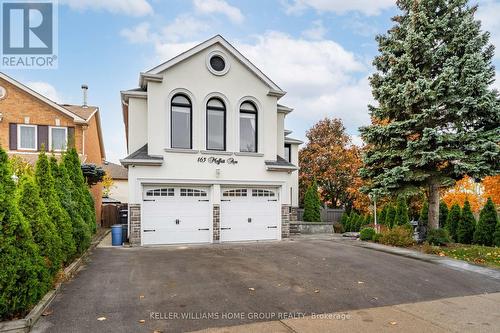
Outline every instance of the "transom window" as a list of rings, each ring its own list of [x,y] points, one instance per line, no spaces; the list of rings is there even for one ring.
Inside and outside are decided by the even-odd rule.
[[[34,125],[18,125],[18,149],[31,150],[37,150],[37,127]]]
[[[252,189],[252,196],[255,197],[274,197],[275,195],[274,191],[263,189]]]
[[[240,109],[240,152],[257,152],[257,137],[258,133],[257,126],[257,109],[253,103],[248,101],[241,104]]]
[[[173,96],[171,103],[171,148],[190,149],[192,148],[192,104],[188,97],[181,94]]]
[[[246,197],[247,195],[247,189],[230,189],[232,190],[227,190],[223,192],[223,197]]]
[[[207,196],[207,192],[203,190],[195,189],[189,189],[181,188],[180,191],[180,196],[183,197],[205,197]]]
[[[174,196],[174,188],[160,188],[156,189],[146,190],[146,196],[151,197],[170,196]]]
[[[217,98],[213,98],[208,101],[207,106],[207,122],[206,126],[207,136],[207,150],[213,150],[224,151],[226,148],[226,109],[225,105],[222,100]]]
[[[50,127],[49,142],[49,144],[50,150],[55,151],[61,151],[66,150],[67,144],[67,128],[65,127]]]

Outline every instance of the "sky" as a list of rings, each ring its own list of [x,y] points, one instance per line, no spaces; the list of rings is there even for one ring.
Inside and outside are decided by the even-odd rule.
[[[222,35],[287,93],[279,102],[295,109],[286,119],[286,128],[293,131],[292,137],[305,140],[306,131],[324,116],[341,118],[354,143],[360,144],[358,127],[369,124],[368,104],[373,102],[367,78],[373,73],[372,61],[377,52],[375,36],[386,32],[392,25],[390,18],[398,13],[393,0],[139,0],[59,0],[59,69],[5,70],[7,74],[59,103],[82,104],[81,83],[89,85],[89,104],[100,107],[107,160],[116,162],[127,155],[124,127],[121,110],[120,91],[137,87],[139,74],[169,59],[216,34]],[[500,49],[500,0],[474,0],[471,4],[479,4],[478,18],[483,22],[483,29],[491,32],[491,42]],[[495,58],[495,66],[500,69],[500,50]]]

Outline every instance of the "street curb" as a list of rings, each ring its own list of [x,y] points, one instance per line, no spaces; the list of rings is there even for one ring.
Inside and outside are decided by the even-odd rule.
[[[500,270],[488,268],[473,264],[460,260],[447,257],[442,257],[430,254],[425,254],[417,251],[401,248],[361,241],[351,241],[351,245],[364,248],[409,258],[442,265],[456,270],[473,272],[487,276],[494,279],[500,280]]]
[[[102,240],[112,230],[106,230],[100,234],[96,234],[89,247],[80,257],[76,259],[67,267],[63,270],[64,280],[56,284],[54,288],[47,293],[28,314],[25,318],[16,320],[6,321],[0,322],[0,333],[29,333],[33,327],[56,296],[60,289],[62,284],[70,278],[74,276],[91,252]]]

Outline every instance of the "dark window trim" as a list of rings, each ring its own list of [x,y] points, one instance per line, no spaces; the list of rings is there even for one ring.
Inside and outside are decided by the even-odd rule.
[[[176,106],[179,107],[189,107],[190,113],[190,145],[189,149],[193,149],[193,134],[192,136],[193,130],[193,114],[192,103],[189,97],[186,95],[182,93],[178,93],[173,96],[171,100],[170,117],[170,147],[174,149],[186,149],[186,147],[174,147],[173,142],[173,130],[172,111],[173,113],[172,107]],[[182,96],[186,98],[190,103],[189,104],[183,103],[174,103],[173,100],[178,96]]]
[[[226,151],[226,136],[227,128],[226,117],[227,113],[224,101],[221,99],[217,97],[213,97],[208,100],[206,106],[206,148],[207,150],[216,151]],[[223,111],[223,124],[224,122],[223,131],[223,149],[210,149],[209,146],[209,139],[208,141],[209,131],[208,126],[209,120],[209,116],[208,114],[209,110],[214,111]],[[217,100],[221,102],[224,106],[225,107],[218,107],[210,106],[208,105],[211,100]]]
[[[289,149],[288,154],[288,162],[291,163],[292,163],[291,160],[291,144],[287,143],[285,143],[284,147]],[[285,157],[286,159],[286,156]]]
[[[253,114],[255,115],[255,150],[252,152],[257,154],[258,150],[258,133],[259,129],[258,122],[258,110],[256,106],[252,101],[246,100],[240,104],[240,113]],[[241,105],[245,103],[249,103],[253,105],[256,111],[243,110],[241,109]],[[238,139],[241,141],[241,128],[240,126],[239,134],[240,138]],[[241,142],[239,147],[240,153],[241,151]]]

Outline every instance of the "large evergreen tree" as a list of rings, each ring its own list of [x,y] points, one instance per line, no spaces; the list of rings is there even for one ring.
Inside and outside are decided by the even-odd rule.
[[[476,221],[473,215],[469,201],[465,201],[457,228],[457,242],[464,244],[471,244],[473,239],[474,232],[476,227]]]
[[[498,218],[496,209],[491,197],[489,197],[486,204],[481,211],[479,221],[477,225],[476,230],[473,237],[473,243],[477,244],[489,246],[494,245],[495,231],[498,224]]]
[[[7,155],[0,146],[0,320],[11,316],[33,305],[43,296],[50,286],[50,277],[38,248],[33,239],[30,227],[17,207],[16,198],[16,187],[12,175]]]
[[[378,105],[370,107],[372,125],[360,129],[368,147],[364,157],[365,166],[361,171],[362,176],[371,180],[371,188],[379,188],[389,192],[412,191],[424,186],[428,190],[429,208],[429,226],[436,229],[439,225],[439,188],[449,185],[466,174],[476,178],[499,173],[500,149],[497,143],[500,132],[500,105],[498,93],[491,88],[496,75],[492,62],[494,48],[489,43],[490,34],[481,30],[480,22],[474,18],[477,8],[468,4],[468,0],[400,0],[396,3],[402,13],[393,18],[395,25],[388,33],[377,37],[380,53],[373,62],[378,72],[369,79]]]

